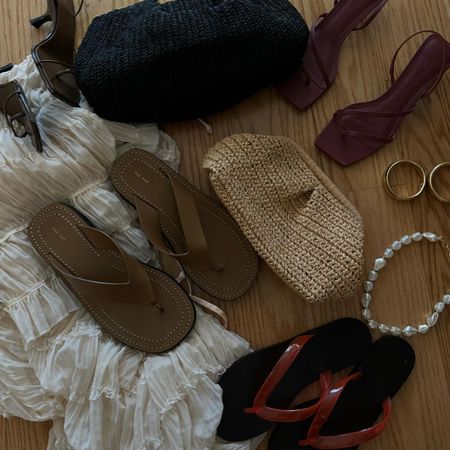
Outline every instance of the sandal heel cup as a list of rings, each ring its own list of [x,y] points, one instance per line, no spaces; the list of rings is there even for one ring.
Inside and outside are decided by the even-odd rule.
[[[47,13],[44,14],[40,16],[29,20],[30,24],[31,25],[37,29],[41,28],[45,23],[52,21],[52,17],[51,14]]]

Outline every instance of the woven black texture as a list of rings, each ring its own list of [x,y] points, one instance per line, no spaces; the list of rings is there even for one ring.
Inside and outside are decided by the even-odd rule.
[[[153,122],[182,120],[202,117],[221,110],[288,76],[298,68],[305,52],[309,34],[308,28],[298,11],[286,0],[181,0],[160,4],[153,0],[146,1],[94,18],[78,51],[75,66],[77,81],[82,92],[97,114],[111,120],[126,122]]]

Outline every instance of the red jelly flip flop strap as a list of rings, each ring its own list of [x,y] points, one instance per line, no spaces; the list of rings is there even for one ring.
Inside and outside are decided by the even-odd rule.
[[[372,427],[355,432],[338,435],[323,436],[319,434],[321,429],[325,424],[329,418],[345,387],[348,383],[361,377],[362,373],[358,372],[345,378],[336,384],[323,399],[319,407],[319,409],[309,429],[307,439],[299,441],[299,446],[309,446],[321,450],[327,450],[348,448],[355,447],[372,439],[379,435],[384,429],[390,417],[392,408],[391,403],[391,399],[387,398],[383,403],[383,410],[384,416],[382,420]]]
[[[323,396],[328,392],[331,381],[331,373],[325,372],[320,375],[321,396],[318,402],[313,405],[306,408],[289,410],[285,410],[268,407],[266,404],[270,396],[290,367],[296,359],[307,342],[315,336],[311,335],[302,335],[293,340],[273,368],[256,395],[254,401],[253,406],[243,411],[248,414],[254,414],[263,419],[276,422],[296,422],[304,420],[310,417],[316,413],[320,405]]]

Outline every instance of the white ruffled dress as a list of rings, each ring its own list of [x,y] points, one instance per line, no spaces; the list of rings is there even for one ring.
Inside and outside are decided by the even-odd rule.
[[[221,390],[216,383],[219,376],[230,364],[250,350],[247,342],[222,327],[214,318],[199,309],[195,327],[186,339],[172,351],[159,355],[147,355],[124,346],[103,332],[46,263],[38,257],[27,236],[26,228],[34,214],[49,203],[62,201],[71,204],[99,228],[109,233],[130,253],[145,263],[155,262],[154,255],[143,232],[137,227],[135,211],[118,196],[108,180],[111,165],[118,155],[132,145],[151,151],[174,167],[178,165],[179,156],[175,142],[154,125],[134,126],[105,122],[85,108],[72,108],[52,96],[46,89],[30,57],[11,71],[0,75],[0,84],[16,78],[20,82],[36,115],[44,144],[44,153],[38,155],[28,138],[16,138],[7,127],[5,117],[0,113],[0,412],[4,417],[17,416],[32,421],[54,420],[54,426],[50,434],[48,450],[144,450],[153,449],[196,450],[209,449],[246,450],[256,447],[257,441],[232,444],[216,442],[215,432],[222,413]]]

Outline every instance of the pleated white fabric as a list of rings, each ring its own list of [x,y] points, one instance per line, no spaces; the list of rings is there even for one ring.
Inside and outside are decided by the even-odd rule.
[[[20,82],[37,117],[45,149],[43,154],[37,154],[29,138],[16,138],[7,127],[5,119],[0,113],[0,411],[5,416],[16,416],[33,421],[54,420],[54,426],[49,437],[48,450],[146,450],[150,449],[199,450],[247,450],[255,447],[258,441],[231,444],[216,441],[215,432],[222,413],[221,390],[216,383],[219,376],[233,361],[250,351],[248,343],[238,336],[225,330],[216,320],[199,309],[196,325],[187,338],[172,351],[159,355],[147,355],[122,345],[101,330],[50,268],[35,252],[27,236],[26,227],[34,214],[49,203],[61,201],[71,204],[97,227],[109,233],[130,253],[144,262],[155,264],[155,257],[144,234],[136,225],[136,213],[113,189],[108,179],[112,163],[120,153],[133,146],[147,149],[176,168],[180,158],[175,142],[154,125],[134,126],[105,122],[85,108],[72,108],[56,99],[47,92],[30,57],[9,72],[0,75],[0,84],[15,78]]]

